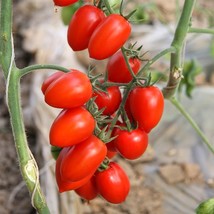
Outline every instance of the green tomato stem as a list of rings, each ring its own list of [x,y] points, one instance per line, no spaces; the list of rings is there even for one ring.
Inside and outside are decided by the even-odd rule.
[[[168,81],[166,86],[163,90],[164,97],[169,99],[169,98],[173,97],[176,92],[178,86],[182,77],[183,64],[183,60],[185,48],[185,42],[186,36],[189,30],[190,24],[191,19],[193,10],[196,0],[185,0],[182,12],[177,26],[171,46],[175,48],[176,51],[173,53],[171,53],[170,66],[170,72]]]
[[[38,212],[42,214],[48,214],[50,213],[41,190],[39,182],[39,173],[37,164],[28,146],[22,114],[21,110],[20,97],[20,79],[19,70],[14,66],[8,77],[7,96],[7,100],[13,134],[16,147],[22,175],[24,180],[31,195],[32,199],[32,205]]]
[[[205,29],[201,28],[190,28],[188,32],[189,33],[200,33],[209,34],[213,34],[214,36],[214,29],[207,29],[203,28]]]
[[[105,5],[107,9],[110,14],[114,14],[115,13],[111,6],[110,5],[108,0],[103,0]]]
[[[214,154],[214,148],[209,142],[209,141],[202,131],[201,131],[199,127],[193,119],[187,112],[177,99],[174,97],[172,97],[169,99],[171,102],[187,120],[191,125],[197,133],[201,138],[205,144],[206,144],[210,151]]]
[[[32,65],[19,70],[19,73],[20,77],[21,77],[33,71],[38,70],[48,69],[57,70],[65,72],[69,72],[70,70],[68,69],[57,65],[45,64],[41,65],[43,64],[40,64],[36,65]]]
[[[176,49],[175,47],[171,46],[171,47],[166,49],[162,51],[156,55],[143,66],[139,71],[136,76],[136,77],[140,77],[141,76],[143,72],[147,71],[151,66],[153,64],[157,61],[162,57],[170,53],[175,53]]]
[[[24,180],[29,191],[31,195],[32,206],[36,209],[39,214],[49,214],[50,212],[48,208],[43,195],[41,189],[39,182],[39,173],[37,164],[28,146],[22,114],[21,109],[20,86],[20,70],[16,67],[14,59],[14,52],[12,32],[11,33],[12,25],[12,0],[5,0],[1,1],[0,32],[0,64],[2,67],[6,83],[6,99],[10,116],[10,119],[16,148],[21,172]]]
[[[121,49],[123,56],[125,60],[125,62],[132,77],[134,80],[136,78],[134,73],[129,63],[129,60],[125,53],[125,49],[123,46]]]
[[[13,60],[13,48],[12,29],[12,0],[2,0],[1,2],[0,29],[0,64],[2,67],[5,79],[7,78],[9,70],[10,70],[11,63]]]

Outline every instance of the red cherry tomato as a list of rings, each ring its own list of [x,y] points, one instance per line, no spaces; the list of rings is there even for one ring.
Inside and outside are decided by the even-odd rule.
[[[110,86],[112,87],[108,87],[106,91],[108,92],[104,93],[106,92],[94,92],[93,96],[96,97],[95,102],[97,105],[99,109],[105,108],[104,109],[103,114],[106,115],[112,115],[118,108],[121,102],[121,94],[120,90],[118,86]]]
[[[164,98],[162,93],[158,87],[152,86],[148,86],[150,87],[137,87],[132,90],[129,96],[129,101],[131,112],[135,120],[138,123],[139,127],[148,133],[152,129],[157,125],[161,118],[163,113],[164,107]]]
[[[68,42],[70,46],[74,51],[78,51],[86,49],[88,46],[89,40],[93,32],[101,21],[105,18],[105,13],[104,15],[103,11],[96,7],[91,5],[85,5],[81,7],[74,13],[74,14],[71,20],[68,28],[67,37]]]
[[[77,70],[71,70],[71,72],[65,73],[49,85],[45,92],[45,102],[51,106],[58,108],[71,108],[84,105],[91,97],[93,92],[92,91],[92,86],[89,79],[86,74],[83,73]]]
[[[70,149],[70,147],[67,147],[62,149],[56,161],[55,174],[58,187],[60,193],[67,191],[74,190],[86,184],[90,179],[93,175],[91,174],[87,176],[81,180],[75,182],[65,181],[62,178],[60,171],[61,164],[62,160],[66,154]]]
[[[57,71],[59,72],[56,72],[51,75],[46,79],[44,81],[41,87],[41,89],[43,93],[44,95],[46,90],[49,86],[49,85],[57,79],[64,74],[65,74],[65,73],[61,71]]]
[[[117,133],[116,134],[118,135],[116,139],[114,139],[114,144],[117,150],[124,158],[128,159],[133,160],[138,158],[145,152],[148,145],[148,137],[147,133],[142,130],[138,129],[133,130],[129,132],[130,131],[118,129]]]
[[[129,22],[122,16],[118,14],[111,14],[102,21],[97,27],[93,33],[90,39],[88,47],[90,57],[96,59],[100,60],[105,59],[109,57],[118,51],[127,40],[131,32],[131,26]]]
[[[79,188],[78,188],[74,191],[82,198],[88,201],[91,200],[92,200],[97,197],[98,193],[95,185],[95,178],[93,175],[92,178],[84,185]]]
[[[128,66],[127,67],[126,62],[122,53],[122,51],[119,51],[110,57],[108,61],[107,66],[108,77],[109,81],[123,83],[127,83],[131,81],[132,79]],[[141,62],[138,58],[134,57],[130,57],[128,61],[129,61],[129,64],[133,72],[136,74],[139,70],[141,63]]]
[[[79,143],[91,136],[94,130],[95,126],[95,121],[91,114],[84,108],[82,107],[78,107],[76,108],[70,109],[66,109],[62,110],[58,116],[54,121],[50,129],[49,137],[50,139],[50,144],[54,146],[63,147],[71,146]]]
[[[104,159],[107,153],[107,149],[105,144],[98,138],[92,135],[84,141],[78,144],[73,146],[72,148],[66,155],[62,161],[61,168],[61,175],[65,180],[72,181],[77,181],[82,179],[87,176],[87,175],[95,172]]]
[[[65,6],[69,6],[69,5],[73,4],[79,0],[53,0],[55,5],[58,6],[64,7]]]
[[[130,184],[129,179],[124,171],[117,163],[113,162],[111,162],[106,170],[99,172],[98,170],[95,176],[95,180],[97,189],[99,194],[106,200],[111,203],[117,204],[120,203],[124,202],[129,192],[130,188]]]

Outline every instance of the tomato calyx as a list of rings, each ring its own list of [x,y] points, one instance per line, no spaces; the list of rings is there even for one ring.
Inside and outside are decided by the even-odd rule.
[[[62,149],[61,147],[53,146],[51,146],[51,153],[54,159],[57,160],[58,157]]]
[[[108,167],[110,163],[109,157],[108,159],[107,156],[100,165],[98,169],[96,170],[100,172],[107,170],[105,169],[108,169]]]

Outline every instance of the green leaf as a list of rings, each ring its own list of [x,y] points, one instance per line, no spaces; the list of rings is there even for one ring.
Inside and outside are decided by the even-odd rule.
[[[196,210],[196,214],[214,214],[214,198],[210,198],[212,199],[209,199],[203,202],[198,206]]]
[[[202,67],[195,61],[197,60],[193,60],[185,62],[183,70],[183,77],[181,81],[178,89],[181,94],[182,89],[185,88],[185,92],[188,97],[191,98],[192,92],[196,85],[195,81],[195,77],[202,71]]]

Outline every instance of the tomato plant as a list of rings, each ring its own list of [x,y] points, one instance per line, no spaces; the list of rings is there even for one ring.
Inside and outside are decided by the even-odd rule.
[[[85,104],[91,97],[93,92],[92,91],[92,86],[90,81],[86,74],[83,73],[77,70],[72,69],[71,71],[62,75],[50,84],[45,91],[45,102],[51,106],[53,107],[60,108],[71,108],[81,106]]]
[[[123,55],[122,51],[121,50],[119,51],[109,58],[107,65],[108,79],[109,81],[121,83],[127,83],[131,81],[132,79],[130,72]],[[136,57],[129,57],[128,61],[131,68],[134,74],[135,74],[138,72],[141,65],[141,61]]]
[[[92,176],[90,180],[87,183],[80,187],[75,190],[76,193],[82,198],[89,201],[90,200],[91,200],[97,197],[98,193],[97,189],[95,185],[95,176]]]
[[[128,178],[126,174],[122,168],[116,163],[111,161],[107,169],[102,171],[98,171],[95,175],[95,180],[97,189],[99,194],[106,200],[111,203],[117,204],[120,203],[124,202],[129,192],[130,188],[130,183]]]
[[[53,0],[54,4],[57,6],[65,7],[66,6],[73,4],[79,0]]]
[[[154,86],[151,86],[147,87],[137,87],[132,90],[129,96],[129,102],[131,113],[133,117],[138,124],[139,128],[140,128],[148,133],[149,132],[157,125],[161,118],[163,113],[164,107],[164,98],[162,93],[158,87]]]
[[[12,1],[1,1],[0,14],[0,66],[3,72],[6,88],[5,92],[6,98],[20,169],[27,187],[30,193],[32,204],[38,213],[50,213],[39,183],[39,173],[36,161],[29,147],[23,120],[21,101],[20,80],[27,74],[35,70],[48,69],[61,70],[68,73],[57,72],[46,79],[41,88],[46,102],[54,107],[63,109],[54,122],[50,131],[50,143],[55,146],[51,148],[56,161],[56,179],[60,192],[78,189],[80,196],[86,199],[93,198],[96,194],[96,189],[103,198],[112,203],[119,203],[124,202],[129,192],[130,184],[127,176],[121,167],[112,161],[104,171],[104,166],[108,162],[106,156],[113,155],[107,152],[107,146],[102,142],[109,143],[109,148],[117,148],[117,151],[127,159],[133,159],[139,157],[146,148],[148,133],[157,125],[161,118],[164,106],[163,94],[180,111],[191,124],[211,151],[214,153],[214,149],[198,126],[178,101],[175,96],[183,77],[185,84],[189,83],[188,75],[183,75],[186,38],[189,33],[203,33],[214,34],[214,29],[202,29],[192,27],[191,23],[195,0],[191,1],[185,0],[172,42],[169,47],[154,56],[139,70],[139,55],[133,58],[132,55],[127,54],[127,50],[133,52],[132,48],[123,47],[131,33],[131,26],[128,19],[134,14],[135,10],[129,13],[126,17],[115,13],[118,8],[113,9],[112,3],[107,0],[101,1],[97,0],[92,3],[98,7],[91,5],[92,1],[86,0],[80,4],[87,4],[78,10],[68,29],[68,42],[74,50],[88,49],[90,57],[99,60],[110,58],[107,67],[107,73],[104,84],[107,88],[111,86],[122,88],[123,95],[119,102],[119,107],[115,107],[115,112],[112,118],[109,112],[104,115],[97,109],[93,99],[91,99],[93,93],[92,84],[96,92],[96,81],[99,75],[94,77],[89,71],[87,75],[71,68],[71,72],[61,66],[45,64],[41,65],[32,65],[21,68],[17,67],[13,41]],[[161,91],[157,87],[149,85],[151,77],[144,74],[150,71],[153,64],[166,54],[170,54],[170,63],[168,81]],[[196,213],[206,213],[213,205],[212,199],[203,203],[196,209]],[[74,4],[78,0],[54,0],[55,5],[64,6]],[[126,127],[120,127],[114,136],[114,130],[117,121],[122,118]],[[92,190],[92,178],[94,178],[96,188]],[[134,80],[129,73],[136,74]],[[120,5],[120,14],[122,13],[122,1]],[[128,64],[124,64],[124,55],[126,60]],[[117,133],[117,139],[112,139]],[[105,130],[108,124],[110,128]],[[106,103],[102,100],[101,104]]]
[[[92,135],[84,141],[76,145],[75,145],[71,148],[63,159],[61,165],[61,175],[65,180],[72,181],[77,181],[82,179],[88,175],[94,173],[102,162],[106,156],[107,152],[107,149],[105,145],[100,139],[93,135]]]
[[[91,136],[94,130],[95,126],[95,121],[91,114],[83,107],[75,107],[77,108],[69,109],[63,109],[54,121],[50,129],[50,133],[49,136],[51,145],[59,147],[65,147],[77,144]]]
[[[81,7],[80,7],[74,14],[70,21],[68,29],[67,36],[68,43],[70,46],[74,51],[78,51],[86,49],[88,46],[89,40],[92,34],[98,25],[105,17],[105,15],[102,10],[94,6],[90,5],[85,5]]]
[[[102,21],[97,27],[94,31],[89,41],[88,49],[90,57],[98,60],[105,59],[109,57],[118,51],[127,40],[131,32],[131,26],[129,22],[122,16],[117,14],[111,14]]]
[[[148,143],[148,134],[143,131],[139,129],[132,130],[132,131],[117,129],[117,132],[114,134],[117,136],[115,140],[114,139],[114,144],[117,150],[124,158],[132,160],[135,159],[139,158],[146,150]]]
[[[104,108],[103,114],[106,115],[112,115],[118,108],[121,102],[121,94],[120,90],[118,86],[111,86],[106,89],[106,92],[100,92],[102,91],[96,92],[94,92],[93,97],[96,97],[95,102],[100,110]]]

